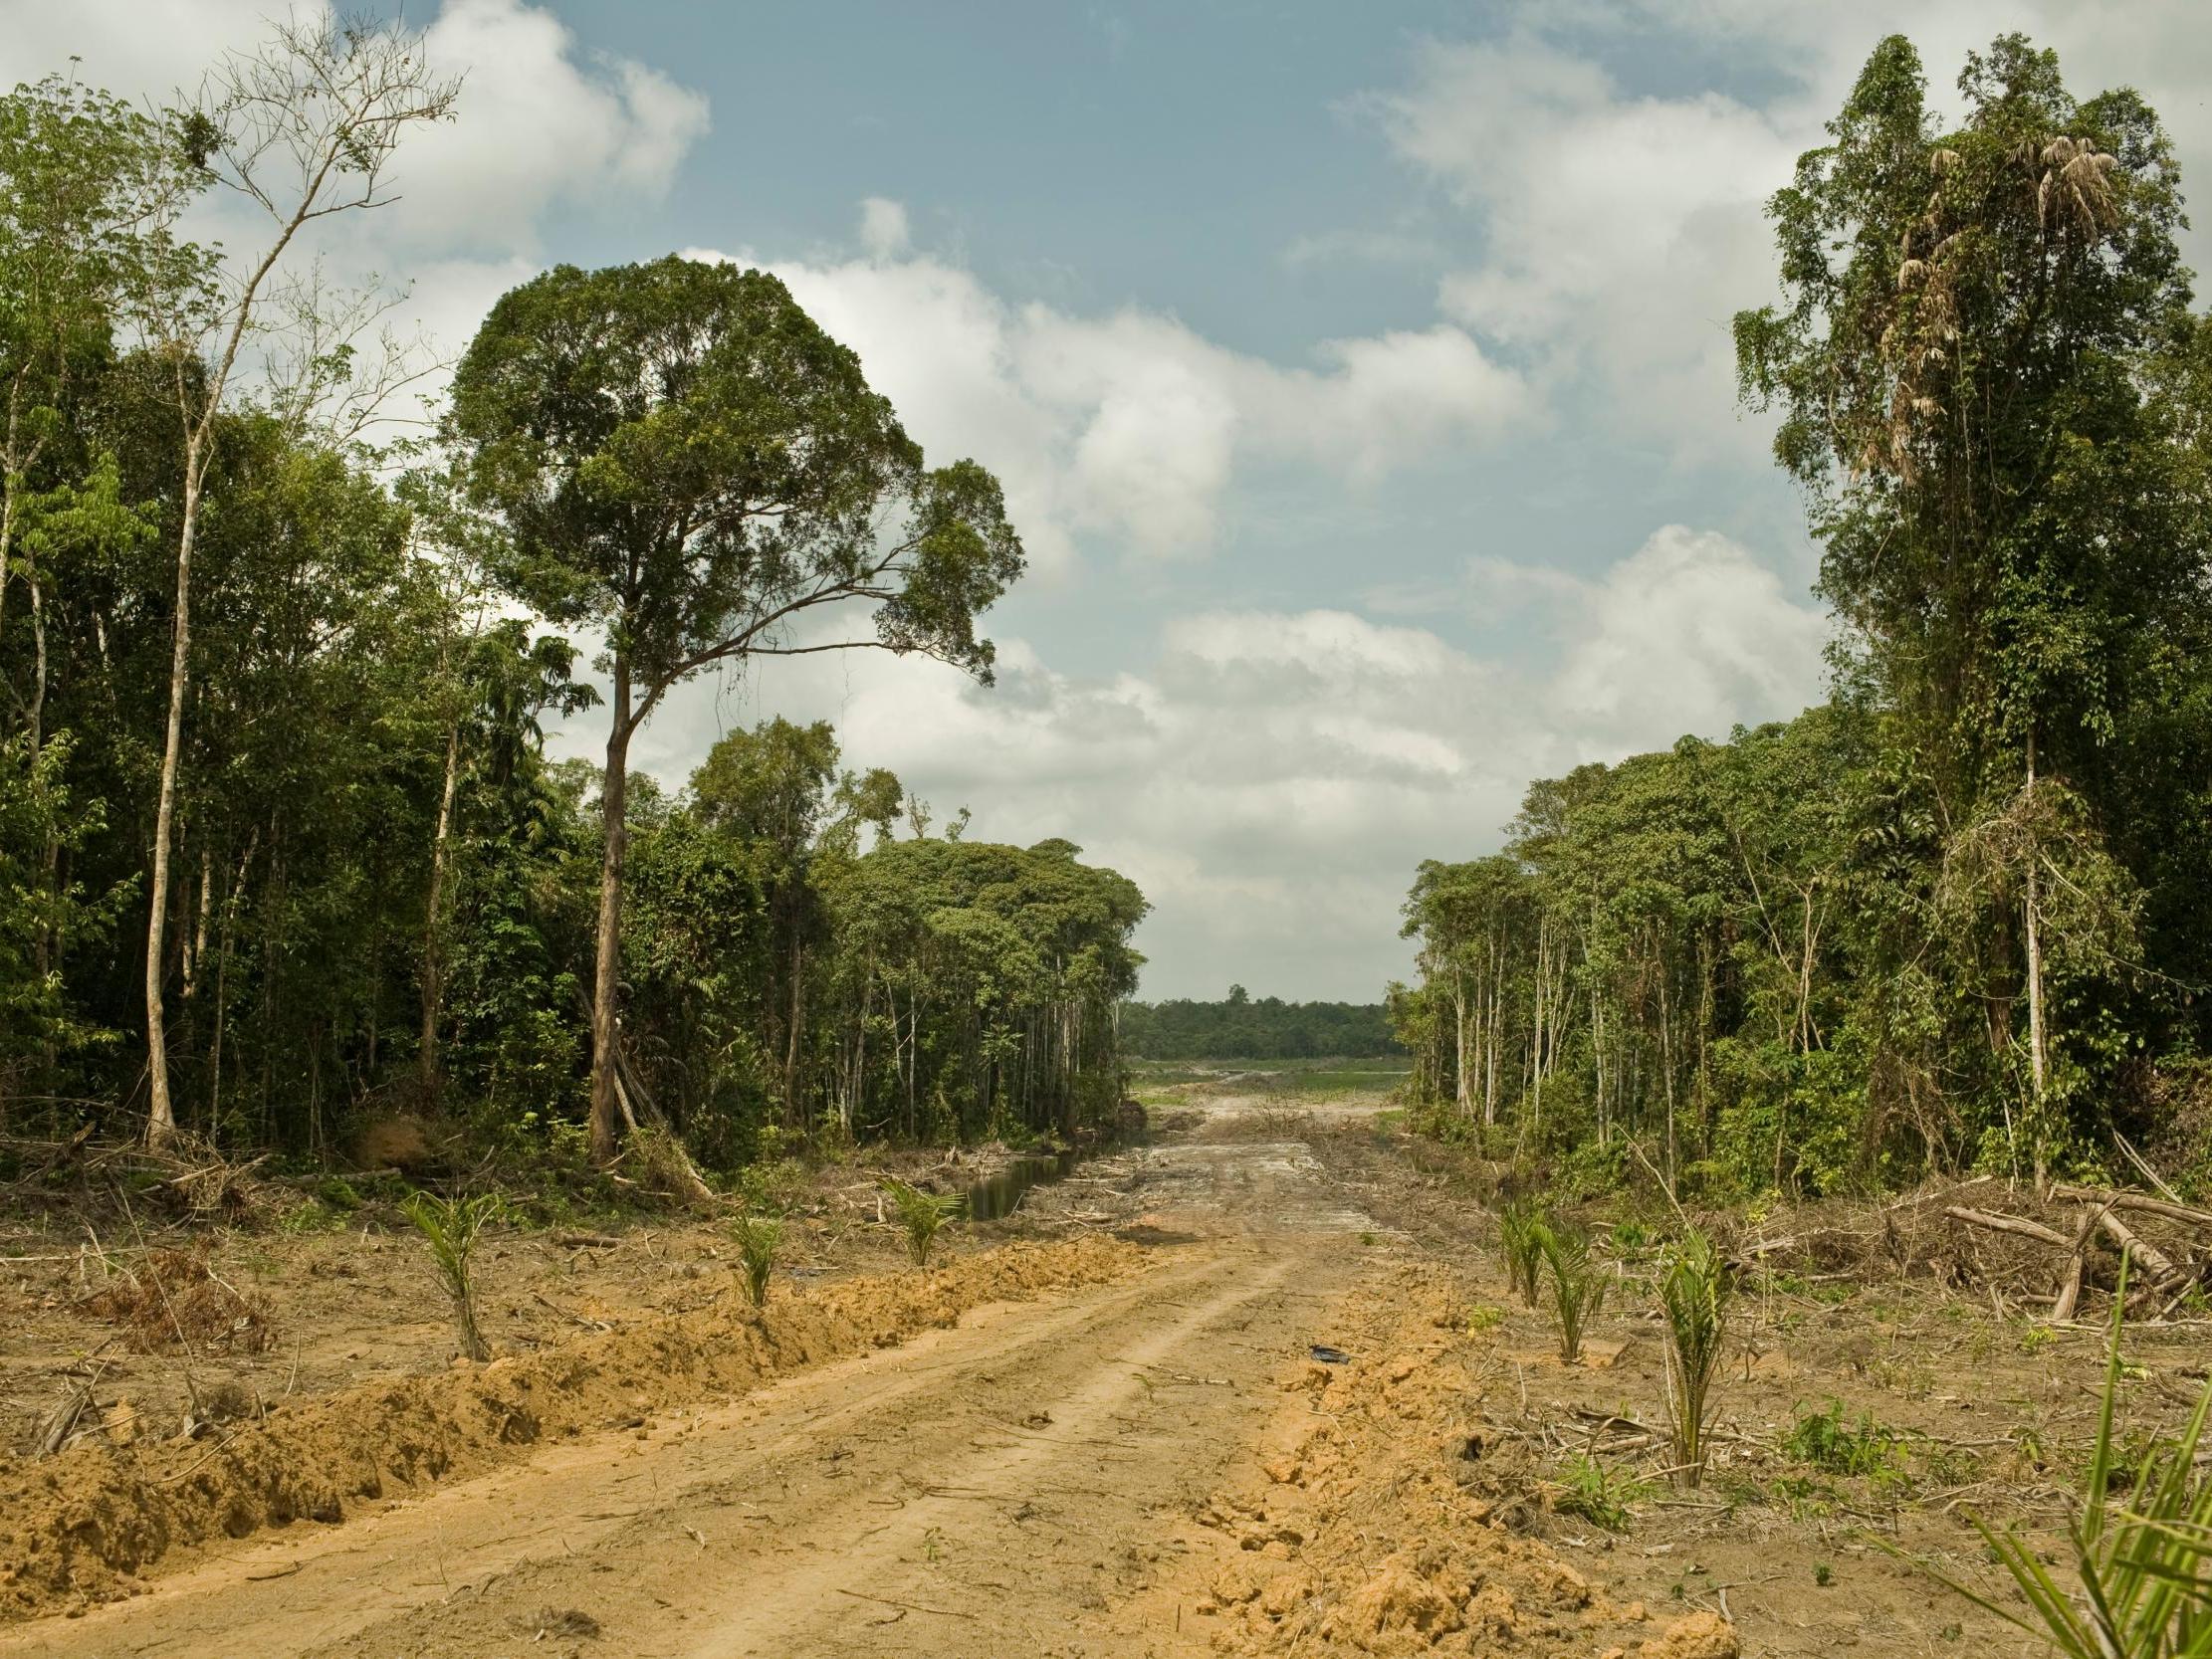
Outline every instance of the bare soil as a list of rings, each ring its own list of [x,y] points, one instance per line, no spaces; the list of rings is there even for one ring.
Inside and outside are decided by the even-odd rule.
[[[1561,1365],[1546,1318],[1509,1302],[1477,1202],[1484,1172],[1390,1132],[1372,1094],[1293,1100],[1204,1078],[1156,1095],[1153,1136],[1028,1192],[1007,1221],[952,1229],[945,1265],[916,1273],[876,1214],[868,1170],[827,1171],[793,1191],[789,1259],[762,1315],[737,1295],[726,1232],[713,1225],[501,1234],[482,1258],[490,1365],[455,1364],[447,1314],[415,1240],[372,1212],[337,1231],[214,1231],[128,1240],[198,1254],[267,1328],[267,1346],[210,1332],[142,1353],[98,1306],[131,1255],[46,1216],[1,1241],[0,1292],[0,1427],[21,1447],[66,1391],[91,1385],[78,1441],[55,1458],[0,1460],[1,1654],[1612,1654],[1624,1659],[2017,1651],[2016,1638],[1880,1549],[1883,1541],[1977,1578],[1987,1569],[1964,1512],[2048,1528],[2086,1450],[2102,1348],[2094,1325],[2054,1332],[1925,1278],[1765,1274],[1740,1306],[1713,1469],[1696,1493],[1666,1483],[1659,1341],[1633,1236],[1584,1364]],[[2130,1334],[2126,1414],[2138,1434],[2174,1416],[2212,1351],[2204,1327],[2182,1321]],[[1834,1423],[1875,1450],[1848,1470],[1806,1460],[1799,1422],[1834,1401]],[[977,1171],[908,1159],[907,1172],[953,1187]]]

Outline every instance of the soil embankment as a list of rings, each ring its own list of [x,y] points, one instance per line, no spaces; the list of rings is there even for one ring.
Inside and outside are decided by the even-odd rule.
[[[633,1654],[798,1656],[995,1651],[1046,1655],[1349,1652],[1621,1653],[1644,1659],[1726,1659],[1735,1637],[1718,1618],[1677,1607],[1652,1618],[1516,1526],[1538,1488],[1464,1456],[1471,1417],[1500,1379],[1489,1339],[1467,1329],[1468,1282],[1376,1219],[1376,1183],[1335,1177],[1313,1151],[1322,1127],[1276,1102],[1216,1093],[1164,1126],[1164,1134],[1029,1193],[1013,1221],[974,1232],[947,1267],[779,1288],[762,1317],[720,1283],[671,1276],[698,1304],[647,1315],[589,1303],[608,1330],[548,1341],[534,1352],[291,1400],[190,1443],[96,1443],[0,1474],[0,1584],[19,1621],[0,1633],[0,1654]],[[1332,1109],[1332,1127],[1358,1126],[1373,1100]],[[1348,1350],[1342,1367],[1311,1362],[1316,1343]]]

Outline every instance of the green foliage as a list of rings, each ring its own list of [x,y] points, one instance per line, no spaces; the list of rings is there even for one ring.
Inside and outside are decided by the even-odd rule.
[[[1416,1099],[1461,1125],[1507,1124],[1521,1153],[1556,1157],[1560,1191],[1593,1192],[1657,1170],[1670,1193],[1710,1199],[1865,1190],[1975,1162],[2038,1178],[2094,1147],[2113,1117],[2160,1093],[2143,1060],[2181,1062],[2212,1044],[2212,841],[2206,792],[2176,778],[2170,757],[2212,744],[2212,331],[2192,304],[2175,241],[2182,206],[2171,147],[2154,113],[2126,90],[2077,98],[2052,55],[2008,35],[1966,60],[1955,124],[1927,100],[1919,58],[1901,37],[1880,42],[1815,150],[1771,201],[1783,302],[1734,321],[1743,399],[1778,416],[1776,459],[1805,492],[1825,596],[1840,620],[1831,700],[1793,720],[1534,782],[1501,854],[1420,866],[1404,911],[1421,977],[1391,993],[1392,1022],[1416,1057]]]
[[[1587,1237],[1578,1230],[1569,1230],[1555,1223],[1545,1227],[1541,1239],[1542,1263],[1550,1272],[1553,1309],[1560,1333],[1560,1353],[1563,1364],[1574,1364],[1580,1359],[1582,1337],[1589,1322],[1602,1310],[1611,1276],[1605,1264],[1593,1257]]]
[[[1837,1475],[1874,1476],[1893,1468],[1900,1436],[1876,1420],[1871,1412],[1863,1412],[1855,1423],[1847,1419],[1841,1400],[1831,1399],[1826,1410],[1799,1413],[1781,1443],[1782,1452],[1795,1460]]]
[[[777,1218],[747,1214],[733,1223],[732,1229],[750,1302],[756,1309],[765,1306],[774,1262],[782,1240],[782,1225]]]
[[[482,1229],[503,1214],[502,1200],[495,1194],[443,1198],[417,1190],[402,1203],[402,1213],[426,1240],[435,1274],[451,1301],[461,1356],[479,1362],[490,1358],[490,1350],[478,1327],[474,1302],[473,1257]]]
[[[1706,1436],[1712,1407],[1711,1390],[1717,1375],[1726,1335],[1732,1286],[1726,1265],[1707,1236],[1693,1228],[1665,1252],[1659,1282],[1660,1306],[1665,1322],[1666,1384],[1674,1475],[1679,1483],[1693,1488],[1701,1482],[1707,1453]]]
[[[1067,1130],[1119,1105],[1114,1005],[1135,990],[1137,890],[1058,840],[1023,850],[937,839],[910,853],[883,845],[920,818],[890,772],[842,769],[832,729],[777,721],[725,735],[682,793],[545,754],[545,727],[597,702],[564,629],[604,634],[632,726],[668,687],[708,664],[790,643],[775,631],[806,602],[851,599],[861,643],[936,656],[988,679],[993,654],[975,619],[1020,571],[1021,551],[993,479],[971,461],[929,468],[847,351],[810,322],[774,278],[674,259],[608,273],[553,272],[502,302],[457,377],[450,441],[371,453],[317,422],[310,404],[351,397],[357,365],[342,342],[299,361],[299,385],[228,397],[192,346],[237,287],[219,252],[176,240],[176,212],[226,159],[222,121],[165,124],[61,75],[0,97],[0,397],[14,413],[0,431],[0,1115],[27,1133],[71,1133],[82,1102],[109,1135],[137,1132],[145,985],[119,935],[147,922],[147,827],[157,814],[186,475],[177,414],[212,409],[192,558],[189,650],[161,969],[171,1092],[182,1129],[317,1158],[351,1151],[358,1110],[418,1106],[460,1129],[505,1171],[548,1184],[547,1206],[606,1204],[620,1190],[589,1163],[590,1020],[602,872],[611,846],[628,877],[618,927],[622,1044],[631,1108],[722,1170],[810,1140]],[[384,37],[311,34],[310,51],[369,51]],[[154,336],[182,356],[126,348]]]
[[[1323,1002],[1288,1002],[1269,996],[1254,998],[1235,985],[1221,1001],[1171,999],[1154,1004],[1130,1001],[1120,1011],[1123,1044],[1131,1057],[1156,1060],[1232,1059],[1282,1060],[1327,1057],[1367,1059],[1399,1056],[1405,1052],[1391,1031],[1384,1005]]]
[[[1625,1532],[1633,1520],[1632,1505],[1650,1496],[1654,1488],[1631,1470],[1612,1467],[1593,1455],[1578,1453],[1569,1455],[1561,1471],[1560,1490],[1552,1501],[1556,1513],[1584,1518],[1610,1532]]]
[[[1497,1218],[1501,1253],[1507,1273],[1509,1288],[1518,1293],[1528,1307],[1535,1308],[1540,1301],[1542,1268],[1550,1230],[1542,1208],[1533,1200],[1516,1196],[1501,1204]]]
[[[931,1194],[894,1177],[883,1181],[882,1189],[892,1200],[897,1223],[903,1231],[911,1260],[917,1268],[926,1268],[937,1236],[945,1226],[961,1218],[966,1210],[965,1198],[958,1194]]]

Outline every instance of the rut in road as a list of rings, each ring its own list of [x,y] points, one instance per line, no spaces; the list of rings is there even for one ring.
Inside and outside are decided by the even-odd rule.
[[[548,1606],[585,1610],[630,1652],[694,1656],[843,1655],[885,1651],[885,1627],[898,1623],[901,1652],[968,1651],[980,1632],[1019,1654],[1102,1652],[1075,1633],[1080,1615],[1144,1580],[1157,1511],[1204,1497],[1221,1464],[1274,1402],[1272,1380],[1291,1333],[1303,1330],[1318,1291],[1293,1287],[1325,1270],[1311,1250],[1272,1254],[1240,1244],[1093,1303],[1071,1328],[1042,1332],[1006,1327],[940,1344],[922,1362],[927,1384],[882,1399],[864,1369],[843,1379],[837,1423],[814,1422],[765,1444],[732,1443],[722,1469],[675,1501],[648,1510],[601,1541],[584,1572],[573,1559],[540,1557],[471,1597],[367,1629],[329,1653],[466,1652],[527,1627]]]
[[[1017,1653],[1106,1654],[1115,1646],[1084,1632],[1094,1613],[1140,1588],[1158,1570],[1166,1518],[1204,1497],[1276,1406],[1276,1375],[1310,1341],[1354,1273],[1347,1221],[1315,1167],[1277,1145],[1207,1149],[1202,1180],[1178,1147],[1139,1161],[1137,1186],[1173,1191],[1186,1244],[1156,1250],[1138,1280],[979,1310],[960,1326],[790,1377],[742,1399],[663,1421],[641,1437],[603,1435],[336,1528],[263,1539],[78,1621],[50,1620],[0,1636],[0,1654],[469,1654],[569,1649],[546,1613],[580,1612],[599,1625],[610,1650],[643,1655],[814,1655],[967,1652],[986,1641]]]

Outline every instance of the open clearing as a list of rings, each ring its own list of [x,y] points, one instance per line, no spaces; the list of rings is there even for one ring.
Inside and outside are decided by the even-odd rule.
[[[765,1316],[736,1296],[727,1240],[710,1229],[505,1236],[482,1268],[497,1362],[459,1367],[412,1239],[379,1231],[227,1233],[208,1261],[265,1312],[273,1339],[260,1352],[181,1355],[126,1353],[82,1309],[87,1262],[53,1239],[8,1271],[7,1425],[17,1443],[98,1348],[90,1433],[56,1459],[0,1462],[0,1654],[855,1654],[1547,1653],[1706,1659],[1727,1655],[2004,1651],[2005,1631],[1877,1547],[1880,1538],[1980,1573],[1964,1510],[2036,1524],[2057,1517],[2087,1435],[2101,1345],[2092,1328],[2053,1333],[1920,1279],[1874,1284],[1767,1274],[1744,1300],[1720,1406],[1720,1456],[1701,1493],[1659,1483],[1660,1355],[1632,1249],[1584,1365],[1561,1367],[1544,1318],[1509,1303],[1483,1239],[1478,1166],[1393,1134],[1358,1087],[1279,1096],[1244,1078],[1172,1084],[1155,1097],[1155,1135],[1028,1193],[1008,1222],[963,1228],[943,1267],[903,1270],[848,1169],[817,1178]],[[2128,1410],[2146,1424],[2177,1413],[2208,1348],[2186,1321],[2131,1342]],[[230,1413],[174,1439],[192,1393],[230,1397]],[[1799,1424],[1825,1411],[1837,1432],[1808,1443]]]

